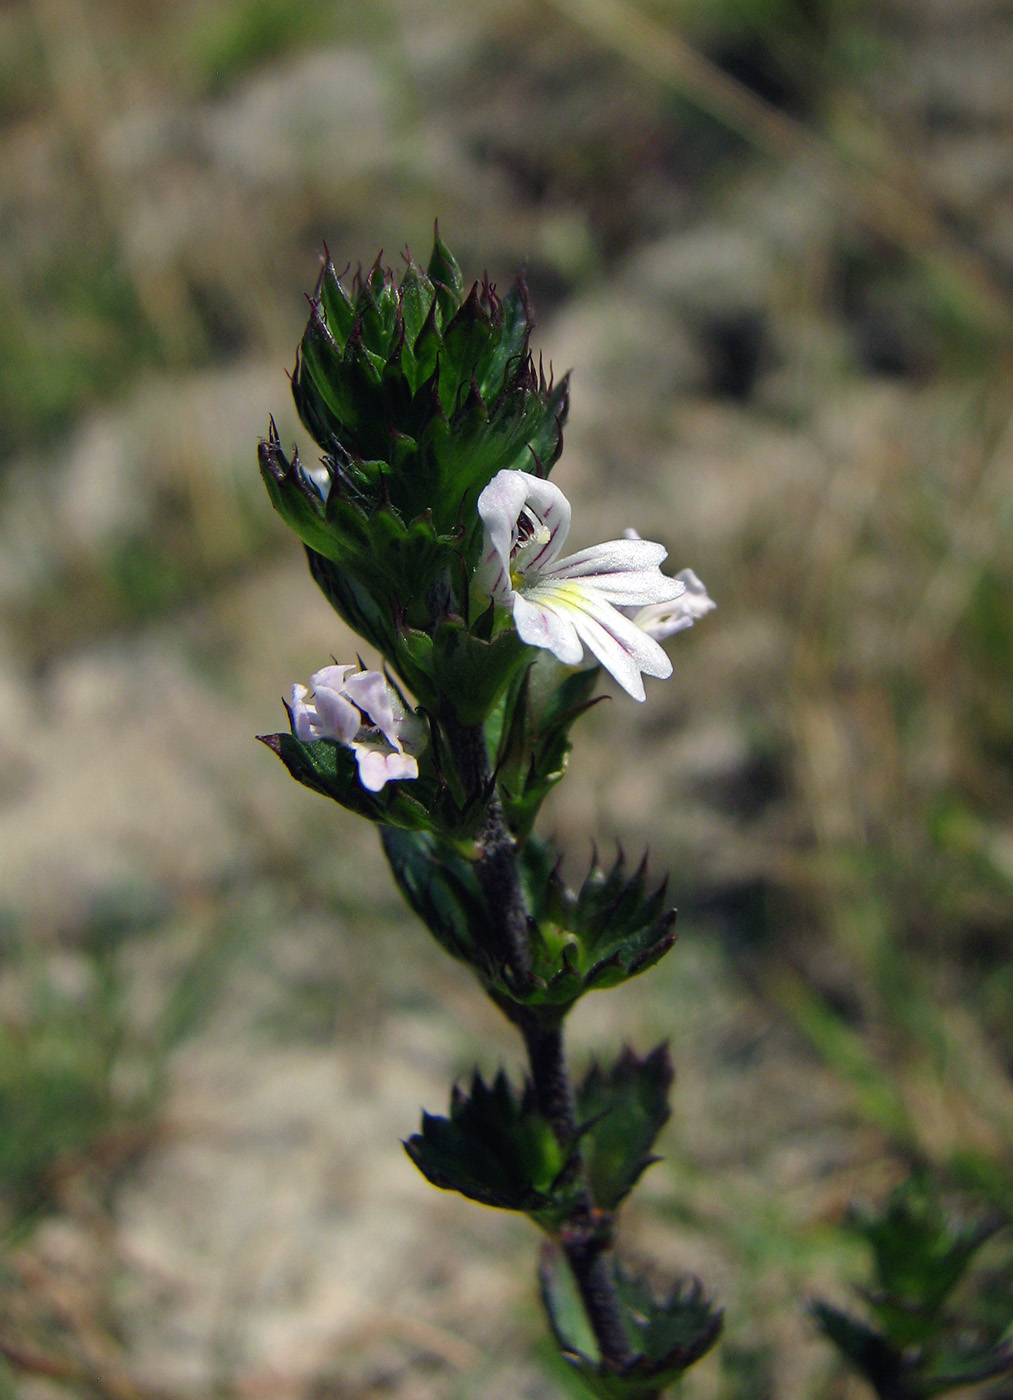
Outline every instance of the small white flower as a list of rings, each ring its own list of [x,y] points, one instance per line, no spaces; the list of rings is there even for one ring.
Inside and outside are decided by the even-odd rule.
[[[585,646],[631,696],[643,702],[645,695],[641,674],[662,678],[671,675],[673,665],[656,640],[625,612],[646,605],[669,605],[683,594],[687,584],[662,575],[659,567],[667,552],[662,545],[639,539],[614,540],[558,558],[569,528],[571,512],[566,496],[554,484],[524,472],[506,469],[498,473],[479,496],[478,509],[485,528],[483,555],[474,581],[478,590],[497,604],[511,609],[518,635],[529,645],[546,648],[564,664],[576,667],[583,659]]]
[[[293,734],[304,743],[327,738],[353,748],[362,787],[378,793],[388,781],[418,777],[417,759],[407,749],[421,747],[421,726],[416,716],[408,714],[394,690],[379,671],[358,670],[352,665],[330,665],[311,676],[313,703],[307,703],[308,688],[298,683],[292,686],[290,711]]]

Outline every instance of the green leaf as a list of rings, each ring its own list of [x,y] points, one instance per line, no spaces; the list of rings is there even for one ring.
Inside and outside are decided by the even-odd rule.
[[[1013,1373],[1013,1344],[1006,1342],[993,1346],[984,1346],[965,1336],[954,1338],[936,1351],[930,1364],[921,1368],[917,1382],[919,1396],[931,1397],[953,1390],[959,1390]]]
[[[440,370],[440,396],[445,412],[451,414],[459,407],[463,397],[473,386],[479,402],[483,401],[477,383],[479,366],[490,346],[498,337],[498,328],[495,323],[488,303],[484,304],[477,282],[472,287],[467,297],[443,329],[443,347]]]
[[[498,738],[497,769],[499,786],[508,822],[514,835],[523,841],[529,835],[544,799],[565,774],[570,742],[570,730],[577,719],[605,697],[591,697],[600,671],[594,666],[568,674],[554,659],[540,656],[517,677],[504,696],[496,724]]]
[[[455,708],[459,723],[469,727],[484,723],[499,695],[531,655],[531,649],[523,643],[513,628],[504,629],[487,642],[470,633],[461,618],[450,618],[436,626],[433,637],[432,677]]]
[[[423,778],[388,783],[379,793],[368,792],[360,783],[354,753],[350,747],[326,739],[305,743],[288,732],[257,737],[279,757],[295,780],[355,813],[379,824],[400,827],[410,830],[426,830],[433,824],[428,810],[438,802],[439,794],[436,784]]]
[[[663,1290],[656,1290],[646,1278],[616,1266],[615,1279],[624,1325],[633,1353],[632,1360],[619,1370],[604,1364],[565,1257],[558,1244],[543,1245],[540,1272],[541,1295],[558,1345],[589,1393],[601,1400],[655,1400],[661,1391],[672,1384],[716,1343],[724,1319],[696,1280],[684,1279]]]
[[[645,1361],[643,1370],[665,1385],[669,1384],[713,1346],[721,1330],[723,1315],[705,1294],[698,1280],[684,1278],[666,1289],[656,1291],[646,1275],[629,1273],[620,1268],[616,1273],[620,1297],[632,1342]]]
[[[877,1332],[866,1323],[821,1300],[817,1300],[810,1304],[810,1312],[821,1332],[868,1382],[877,1395],[885,1397],[913,1393],[902,1390],[902,1359]]]
[[[428,278],[435,285],[437,306],[444,325],[450,320],[460,305],[463,297],[463,279],[460,268],[450,251],[441,239],[437,228],[434,233],[434,244],[427,271]]]
[[[926,1175],[917,1172],[892,1193],[883,1212],[853,1210],[849,1224],[872,1248],[880,1302],[875,1305],[898,1339],[908,1343],[918,1342],[923,1325],[929,1327],[966,1271],[975,1253],[1001,1223],[994,1217],[967,1219],[947,1211],[936,1187]],[[910,1323],[918,1314],[925,1320],[921,1326]]]
[[[395,650],[395,633],[392,619],[386,609],[377,603],[370,593],[336,562],[307,546],[307,554],[311,575],[333,608],[352,629],[392,661]],[[403,676],[405,682],[420,700],[423,698],[409,676]]]
[[[526,1213],[545,1230],[557,1228],[570,1212],[579,1186],[574,1180],[571,1160],[558,1143],[549,1124],[535,1107],[533,1090],[528,1082],[518,1095],[501,1071],[489,1087],[476,1071],[467,1094],[458,1088],[452,1094],[449,1118],[423,1115],[422,1131],[405,1142],[406,1151],[428,1180],[442,1189],[451,1189],[488,1206]]]
[[[574,1277],[559,1246],[547,1242],[542,1249],[539,1264],[539,1282],[542,1299],[553,1333],[561,1349],[571,1361],[578,1359],[595,1366],[600,1363],[601,1354],[591,1321],[587,1315]]]
[[[499,317],[500,333],[476,375],[479,390],[485,402],[491,402],[499,396],[516,375],[519,368],[528,362],[528,347],[532,325],[531,309],[528,302],[526,285],[522,274],[515,285],[503,300]]]
[[[488,912],[471,863],[452,852],[447,845],[430,832],[386,829],[382,833],[384,850],[397,884],[406,901],[441,946],[453,956],[487,975],[490,969],[487,959],[475,937],[475,933],[488,925]]]
[[[434,294],[427,316],[411,346],[414,363],[413,385],[419,407],[427,405],[430,414],[442,413],[442,402],[439,395],[438,364],[442,341],[438,304]]]
[[[332,532],[326,521],[324,503],[320,494],[304,476],[296,452],[290,462],[283,453],[272,421],[267,439],[259,442],[258,459],[262,476],[274,507],[286,522],[307,546],[329,557],[334,557],[336,547]]]
[[[594,1202],[603,1209],[614,1210],[630,1191],[647,1167],[657,1160],[650,1152],[669,1115],[668,1095],[674,1072],[667,1044],[662,1044],[642,1059],[627,1047],[608,1071],[594,1063],[577,1092],[578,1121],[589,1125],[581,1138]]]
[[[328,332],[338,344],[343,345],[350,333],[355,320],[355,313],[353,304],[336,272],[333,262],[328,255],[316,289],[316,297],[320,303]]]
[[[370,373],[362,374],[362,357],[354,355],[352,336],[342,346],[334,339],[318,308],[314,306],[302,337],[292,387],[302,389],[304,380],[308,378],[314,395],[327,411],[326,422],[333,423],[332,433],[322,440],[321,446],[329,446],[329,436],[352,429],[369,409],[371,400],[375,399],[375,381]],[[296,393],[297,408],[301,408],[301,398]],[[306,426],[312,431],[314,426],[307,422]]]
[[[849,1224],[871,1248],[877,1287],[860,1292],[872,1320],[860,1320],[819,1299],[810,1308],[820,1330],[884,1400],[918,1400],[968,1386],[1013,1371],[1010,1330],[1013,1325],[1013,1259],[989,1273],[972,1273],[970,1266],[977,1251],[1004,1223],[1001,1216],[944,1199],[937,1183],[924,1171],[918,1171],[892,1192],[882,1210],[853,1210]]]
[[[414,348],[428,317],[435,300],[435,290],[430,280],[409,255],[407,267],[400,284],[401,312],[404,324],[406,344]]]

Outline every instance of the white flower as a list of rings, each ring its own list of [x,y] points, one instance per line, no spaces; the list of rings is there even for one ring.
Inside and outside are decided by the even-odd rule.
[[[362,787],[378,793],[388,781],[418,777],[418,761],[406,748],[420,748],[421,726],[415,716],[407,714],[397,694],[379,671],[358,670],[350,665],[330,665],[312,675],[313,704],[307,703],[308,688],[298,683],[292,686],[290,711],[293,734],[304,743],[327,738],[353,748]]]
[[[667,552],[662,545],[639,539],[614,540],[558,558],[570,525],[571,507],[559,487],[527,473],[509,469],[499,472],[479,496],[478,509],[485,528],[484,552],[475,579],[477,589],[498,604],[511,609],[517,633],[528,645],[546,648],[564,664],[576,667],[583,659],[585,645],[631,696],[643,702],[645,694],[641,673],[663,679],[672,673],[672,663],[655,639],[622,610],[671,603],[682,595],[687,585],[662,575],[659,567]]]

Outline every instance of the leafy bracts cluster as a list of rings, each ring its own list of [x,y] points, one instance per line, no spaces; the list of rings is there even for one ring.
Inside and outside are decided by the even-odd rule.
[[[489,1087],[476,1072],[468,1093],[455,1086],[447,1118],[424,1114],[420,1132],[405,1143],[409,1156],[432,1184],[443,1189],[455,1190],[481,1204],[528,1214],[537,1224],[550,1231],[559,1228],[573,1210],[576,1161],[571,1144],[561,1144],[538,1108],[530,1081],[516,1094],[502,1070]]]
[[[449,697],[462,724],[482,719],[525,652],[513,632],[469,627],[473,606],[470,586],[483,544],[476,504],[480,493],[499,471],[522,468],[547,473],[561,454],[568,381],[553,384],[534,363],[529,347],[531,320],[523,279],[502,300],[487,280],[464,294],[460,269],[438,237],[426,272],[410,256],[399,280],[377,262],[367,276],[355,275],[349,294],[328,256],[319,279],[291,382],[300,418],[325,455],[312,470],[285,456],[273,427],[260,449],[260,467],[273,503],[307,548],[313,576],[344,620],[383,655],[419,701],[435,711]]]
[[[522,874],[535,927],[531,942],[535,979],[527,1000],[545,1009],[544,1014],[564,1015],[585,992],[616,986],[654,965],[674,944],[676,911],[666,904],[667,881],[652,890],[649,886],[646,857],[629,877],[621,851],[608,871],[595,858],[578,892],[567,889],[550,847],[532,838],[522,852]]]
[[[626,1049],[612,1065],[595,1063],[574,1088],[563,1055],[562,1027],[567,1013],[585,993],[617,985],[655,964],[674,943],[674,913],[642,865],[629,871],[621,854],[608,868],[595,860],[578,890],[566,887],[556,852],[532,833],[542,802],[565,774],[573,725],[595,704],[601,665],[636,701],[645,699],[644,676],[666,678],[673,667],[661,644],[714,607],[695,573],[662,574],[665,548],[634,533],[564,555],[571,505],[547,475],[560,455],[568,392],[531,358],[531,317],[522,279],[502,299],[487,279],[466,291],[457,265],[438,236],[425,272],[409,255],[399,277],[377,264],[347,286],[326,257],[291,380],[298,414],[324,455],[312,468],[284,452],[273,424],[260,449],[260,469],[275,507],[305,545],[312,577],[343,620],[382,658],[376,670],[334,662],[290,689],[289,732],[263,736],[297,782],[378,825],[388,864],[407,903],[445,950],[467,967],[524,1038],[530,1072],[516,1088],[504,1072],[453,1091],[447,1116],[426,1114],[406,1150],[430,1182],[487,1205],[527,1214],[549,1238],[541,1289],[559,1345],[593,1395],[640,1400],[656,1395],[715,1342],[721,1319],[696,1284],[654,1286],[613,1266],[616,1212],[648,1166],[667,1115],[672,1066],[665,1046],[642,1058]]]

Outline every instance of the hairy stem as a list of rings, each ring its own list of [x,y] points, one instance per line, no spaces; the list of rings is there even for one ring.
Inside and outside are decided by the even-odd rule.
[[[566,1063],[561,1027],[545,1027],[527,1007],[497,997],[497,1003],[524,1036],[537,1103],[559,1143],[569,1153],[582,1186],[570,1218],[560,1232],[560,1240],[592,1326],[604,1363],[617,1371],[632,1359],[601,1219],[591,1193],[585,1165],[574,1140],[576,1129],[574,1094]],[[444,726],[459,773],[470,796],[492,789],[487,812],[477,838],[476,872],[489,914],[489,951],[501,959],[518,987],[524,987],[531,979],[529,919],[519,873],[516,848],[491,778],[485,734],[481,727],[467,728],[445,720]]]
[[[524,988],[532,980],[527,911],[517,865],[515,845],[507,826],[498,794],[492,784],[484,728],[461,727],[454,720],[445,720],[443,727],[451,746],[453,758],[469,796],[474,798],[491,789],[486,815],[476,838],[479,855],[475,870],[491,917],[485,932],[488,952],[505,967],[517,988]]]
[[[576,1128],[574,1094],[565,1059],[562,1028],[541,1026],[533,1016],[513,1015],[525,1039],[534,1089],[539,1106],[560,1144],[578,1156],[575,1166],[583,1185],[560,1239],[605,1363],[617,1369],[632,1359],[632,1350],[624,1326],[611,1263],[600,1227],[601,1221],[589,1186],[585,1164],[573,1142]]]

